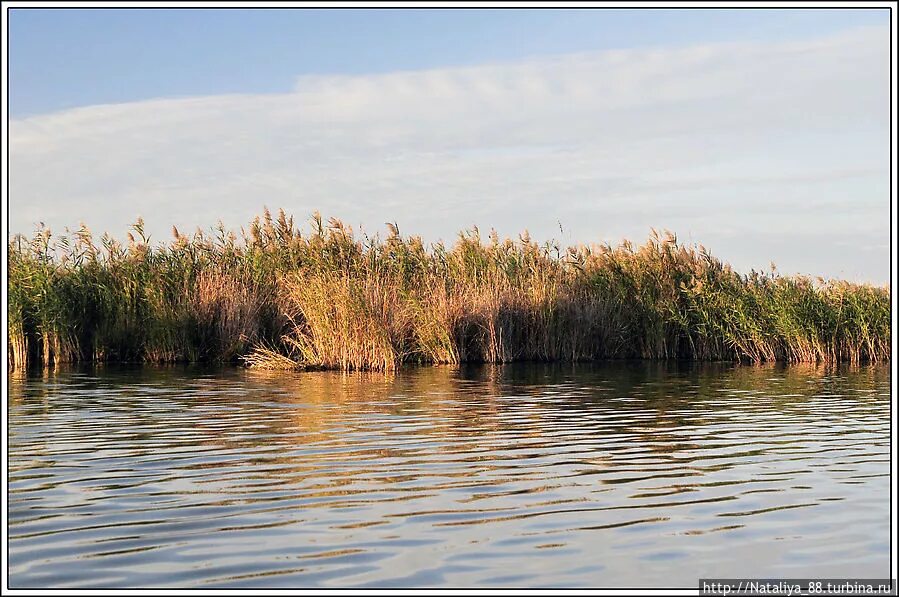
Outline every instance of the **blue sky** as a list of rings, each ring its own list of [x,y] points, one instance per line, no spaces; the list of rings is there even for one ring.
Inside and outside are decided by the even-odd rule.
[[[265,93],[290,91],[297,76],[305,74],[363,74],[509,61],[543,55],[718,41],[774,41],[822,35],[856,26],[888,23],[888,10],[587,10],[303,10],[143,10],[82,10],[12,9],[10,25],[10,108],[13,118],[79,106],[154,98],[231,93]]]
[[[527,227],[536,238],[558,236],[560,223],[567,242],[643,240],[652,226],[673,229],[682,239],[702,242],[741,269],[766,267],[773,259],[783,271],[883,282],[889,277],[888,10],[85,10],[13,9],[9,15],[11,232],[28,231],[40,220],[57,230],[85,223],[120,235],[139,213],[159,238],[171,227],[209,226],[219,219],[236,228],[265,206],[284,207],[302,219],[316,209],[372,232],[391,219],[428,240],[452,239],[457,230],[474,224],[512,236]]]

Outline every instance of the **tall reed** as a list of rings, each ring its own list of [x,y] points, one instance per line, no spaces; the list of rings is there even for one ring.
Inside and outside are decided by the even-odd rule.
[[[502,240],[492,231],[485,240],[477,228],[461,233],[451,247],[441,243],[426,246],[419,237],[405,236],[392,224],[385,239],[356,236],[346,224],[314,215],[306,232],[281,210],[275,218],[267,209],[237,235],[222,227],[186,235],[173,228],[171,242],[152,244],[138,219],[124,244],[105,234],[98,243],[86,226],[60,237],[41,227],[30,240],[18,235],[9,243],[9,361],[12,367],[78,361],[233,361],[264,368],[324,368],[392,370],[406,363],[439,363],[577,360],[616,358],[723,360],[750,362],[876,362],[890,359],[890,288],[780,275],[773,271],[738,274],[703,247],[681,244],[673,234],[653,232],[645,244],[561,246],[533,241],[528,234]]]

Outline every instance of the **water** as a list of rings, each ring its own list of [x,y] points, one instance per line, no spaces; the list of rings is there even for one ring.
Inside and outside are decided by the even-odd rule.
[[[492,587],[695,587],[698,577],[889,577],[889,372],[888,368],[737,367],[617,363],[613,364],[416,369],[393,376],[330,373],[264,374],[235,369],[99,368],[11,378],[9,426],[9,581],[11,587]]]

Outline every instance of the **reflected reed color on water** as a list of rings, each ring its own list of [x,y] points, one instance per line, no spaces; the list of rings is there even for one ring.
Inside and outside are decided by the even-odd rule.
[[[698,577],[889,577],[889,368],[756,367],[620,362],[595,364],[411,369],[392,376],[319,372],[271,374],[235,369],[105,367],[11,376],[9,422],[9,558],[11,587],[491,587],[695,587]]]

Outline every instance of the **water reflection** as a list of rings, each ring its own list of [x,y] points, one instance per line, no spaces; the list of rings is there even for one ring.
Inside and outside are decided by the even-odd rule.
[[[629,363],[417,369],[392,376],[330,373],[271,374],[232,369],[103,367],[14,376],[10,385],[10,582],[13,587],[417,586],[692,587],[701,576],[889,576],[889,369]]]

